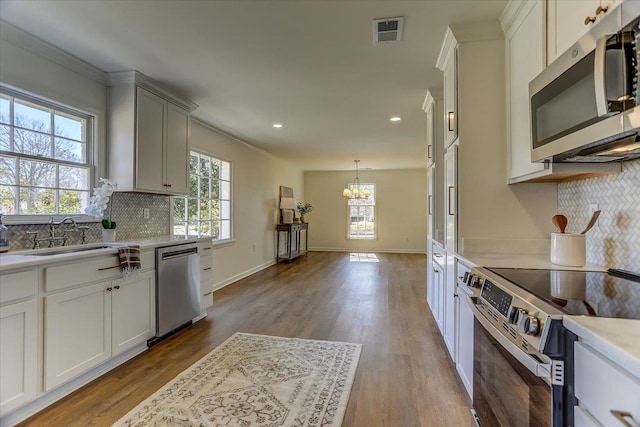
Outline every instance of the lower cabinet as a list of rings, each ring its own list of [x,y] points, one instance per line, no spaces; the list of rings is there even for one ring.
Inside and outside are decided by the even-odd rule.
[[[443,297],[444,301],[444,330],[443,334],[445,343],[451,357],[454,362],[457,360],[457,320],[458,302],[456,285],[455,256],[448,253],[446,255],[445,278]]]
[[[0,416],[35,398],[37,387],[37,342],[38,338],[37,315],[37,303],[35,297],[29,300],[13,303],[0,307]]]
[[[202,313],[206,315],[206,309],[213,305],[213,289],[214,285],[213,280],[213,248],[212,243],[210,241],[198,244],[198,249],[200,264],[200,308]]]
[[[456,367],[459,375],[470,397],[472,398],[473,392],[473,352],[474,318],[472,310],[468,302],[468,297],[463,287],[462,289],[465,272],[469,272],[471,268],[459,261],[457,261],[458,298],[458,311],[457,332],[458,354]]]
[[[155,271],[148,271],[128,280],[120,279],[113,281],[107,281],[45,296],[44,389],[47,391],[99,365],[110,358],[147,340],[155,334]]]

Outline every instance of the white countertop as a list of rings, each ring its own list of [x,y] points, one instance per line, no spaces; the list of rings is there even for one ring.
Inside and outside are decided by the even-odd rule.
[[[456,255],[465,262],[473,266],[504,268],[521,268],[540,269],[563,270],[600,271],[607,271],[606,267],[593,264],[586,264],[581,267],[569,267],[551,263],[550,259],[548,255],[530,254],[502,254],[480,253],[466,253]]]
[[[564,316],[563,325],[580,337],[583,341],[603,355],[640,379],[640,320],[627,319],[599,318],[584,316]]]
[[[96,243],[70,246],[62,248],[47,248],[35,250],[17,251],[0,254],[0,271],[3,271],[60,262],[65,262],[106,254],[117,252],[118,247],[130,245],[139,245],[141,249],[153,249],[159,247],[184,243],[211,242],[211,237],[195,237],[175,236],[171,235],[144,239],[135,239],[110,243]],[[78,252],[72,252],[53,255],[48,255],[34,256],[34,254],[45,253],[59,249],[67,249],[72,249],[76,248],[84,250]],[[85,250],[89,248],[97,248],[90,250]],[[106,249],[102,246],[108,246]]]

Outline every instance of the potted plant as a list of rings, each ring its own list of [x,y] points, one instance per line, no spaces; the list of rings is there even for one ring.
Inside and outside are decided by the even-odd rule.
[[[310,203],[306,203],[298,202],[297,205],[297,210],[299,213],[301,222],[306,222],[305,219],[304,215],[310,212],[312,212],[313,208],[311,204]]]
[[[115,242],[116,238],[116,223],[113,219],[112,214],[112,209],[113,203],[109,204],[110,197],[117,188],[116,182],[108,179],[100,178],[99,181],[103,183],[100,187],[94,188],[94,193],[90,199],[89,204],[85,209],[85,213],[96,218],[102,218],[101,222],[103,227],[102,234],[104,242]],[[104,213],[108,206],[111,208],[108,216],[104,217]]]

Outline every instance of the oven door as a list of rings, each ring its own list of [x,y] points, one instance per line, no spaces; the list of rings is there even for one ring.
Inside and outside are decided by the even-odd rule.
[[[552,387],[549,383],[549,365],[541,363],[506,339],[486,320],[471,301],[466,297],[474,312],[474,351],[473,404],[477,423],[482,427],[552,427],[553,403]]]

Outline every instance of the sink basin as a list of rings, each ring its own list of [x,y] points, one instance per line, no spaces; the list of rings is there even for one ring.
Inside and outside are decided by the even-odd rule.
[[[92,250],[111,248],[111,246],[105,245],[97,245],[99,246],[75,247],[63,247],[52,249],[47,251],[29,254],[31,256],[47,256],[65,254],[69,253],[82,252]]]

